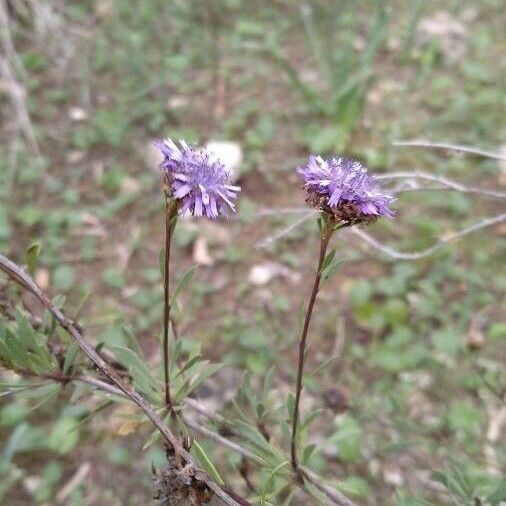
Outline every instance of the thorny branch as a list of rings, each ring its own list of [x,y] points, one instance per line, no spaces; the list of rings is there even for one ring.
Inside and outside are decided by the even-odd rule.
[[[184,447],[176,436],[172,433],[152,407],[145,401],[143,397],[124,380],[118,374],[95,350],[83,336],[76,324],[71,320],[57,307],[51,301],[27,273],[19,266],[0,253],[0,270],[4,271],[10,278],[35,296],[52,315],[61,327],[68,332],[74,341],[101,373],[126,397],[132,401],[140,408],[155,427],[182,458],[190,466],[196,479],[203,482],[211,490],[226,504],[230,506],[242,506],[250,503],[230,492],[213,481],[209,475],[199,468],[192,456]]]

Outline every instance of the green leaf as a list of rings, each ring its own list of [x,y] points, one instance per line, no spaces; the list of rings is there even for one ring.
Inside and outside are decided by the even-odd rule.
[[[69,347],[66,353],[64,362],[63,369],[64,374],[68,375],[71,371],[76,362],[76,359],[80,351],[79,345],[72,343]]]
[[[62,290],[66,291],[70,289],[74,283],[75,279],[75,271],[73,267],[63,265],[57,267],[53,273],[53,281],[56,288]]]
[[[29,397],[35,398],[37,402],[29,407],[29,411],[34,411],[38,409],[46,404],[52,399],[60,393],[61,389],[61,384],[52,382],[43,387],[29,391],[23,392],[25,397]]]
[[[308,445],[304,450],[302,458],[302,463],[306,466],[311,456],[316,448],[316,444],[313,443],[313,444]]]
[[[135,352],[128,348],[120,346],[111,346],[110,349],[122,364],[127,367],[134,381],[134,384],[147,395],[152,398],[157,391],[155,382],[148,367]]]
[[[144,357],[138,341],[134,334],[133,334],[131,326],[122,326],[121,328],[122,334],[126,342],[126,345],[135,353],[140,357]]]
[[[35,333],[27,318],[21,311],[17,309],[16,314],[17,334],[21,343],[26,350],[37,350],[39,347],[34,335]]]
[[[262,397],[261,397],[264,403],[267,403],[268,397],[269,394],[272,389],[272,386],[274,378],[275,370],[275,366],[271,366],[265,375],[265,376],[262,389]]]
[[[337,432],[329,439],[336,445],[339,456],[345,463],[356,463],[360,461],[362,454],[363,432],[358,422],[353,418],[349,416],[345,416],[340,419]]]
[[[78,423],[76,419],[71,417],[65,417],[59,419],[53,427],[48,440],[48,447],[61,454],[65,454],[71,451],[75,447],[79,440]]]
[[[146,442],[144,444],[142,449],[145,450],[148,448],[161,437],[161,434],[156,428],[150,435]]]
[[[322,270],[321,274],[321,278],[322,282],[326,282],[327,281],[333,276],[337,273],[344,261],[343,259],[337,259],[333,258],[329,264]]]
[[[283,455],[270,444],[256,426],[241,420],[237,420],[235,423],[235,427],[238,432],[245,439],[245,443],[258,458],[264,460],[270,467],[275,467],[284,460]]]
[[[457,356],[458,352],[463,346],[463,340],[461,335],[456,330],[449,328],[442,328],[434,331],[432,335],[432,342],[436,350],[445,354],[453,358]]]
[[[333,355],[335,356],[331,356],[325,360],[312,371],[311,371],[309,375],[310,377],[314,377],[318,375],[321,371],[325,369],[331,362],[340,357],[337,355]]]
[[[327,253],[325,257],[320,270],[320,274],[322,274],[325,270],[332,262],[335,258],[336,250],[334,247],[331,251]]]
[[[44,445],[44,439],[42,430],[31,426],[27,423],[23,422],[14,429],[4,447],[2,453],[1,460],[6,463],[9,463],[14,455],[21,452],[42,448]]]
[[[497,322],[491,324],[487,331],[487,336],[490,340],[499,342],[502,340],[506,340],[506,322]]]
[[[182,353],[182,341],[178,340],[180,341],[175,342],[175,345],[170,346],[169,367],[169,373],[172,378],[173,371],[176,371],[179,360]],[[170,341],[168,345],[172,344]]]
[[[177,373],[174,378],[176,378],[192,368],[195,364],[204,360],[202,356],[200,355],[196,355],[186,362]]]
[[[302,422],[300,426],[301,431],[302,430],[308,427],[318,416],[319,416],[326,411],[322,408],[316,408],[311,411]]]
[[[451,472],[433,471],[433,478],[443,484],[451,494],[464,499],[472,500],[473,496],[471,491],[464,476],[459,469],[453,468]]]
[[[360,477],[351,475],[353,476],[348,476],[344,481],[339,482],[338,489],[342,491],[345,494],[358,499],[365,499],[370,496],[370,490],[366,480]]]
[[[211,376],[215,374],[222,366],[222,364],[211,364],[207,361],[203,361],[198,371],[179,388],[176,394],[176,399],[181,399],[187,396],[196,389]]]
[[[262,497],[265,501],[265,496],[267,493],[271,484],[276,477],[279,472],[284,468],[290,465],[289,461],[285,460],[275,467],[272,470],[268,477],[263,486],[262,493]]]
[[[176,299],[181,292],[186,288],[191,281],[196,270],[198,266],[194,265],[183,274],[179,280],[173,293],[171,297],[171,302]]]
[[[219,474],[216,468],[213,464],[200,444],[195,440],[193,443],[192,448],[197,459],[201,465],[203,469],[207,471],[208,473],[213,479],[216,482],[220,485],[224,485],[224,481]]]
[[[491,494],[487,497],[487,501],[491,503],[492,505],[493,506],[498,506],[502,501],[506,501],[506,479],[503,479],[499,484],[496,490]]]
[[[33,243],[27,248],[25,256],[26,261],[27,269],[30,275],[34,275],[41,249],[41,244],[42,243],[38,242]]]
[[[473,406],[471,402],[457,401],[453,401],[450,406],[447,417],[448,419],[448,424],[451,429],[455,431],[461,431],[470,434],[477,433],[482,424],[484,418],[481,410]]]
[[[86,424],[101,412],[109,407],[114,404],[114,402],[110,400],[106,400],[106,401],[100,404],[95,408],[93,409],[77,422],[74,430]]]
[[[16,315],[17,331],[16,333],[27,357],[28,362],[33,366],[29,367],[39,373],[48,372],[56,366],[54,358],[47,348],[45,341],[46,337],[41,334],[37,334],[26,317],[21,311],[17,310]]]
[[[5,343],[8,349],[7,355],[9,362],[18,368],[23,369],[30,369],[30,363],[28,354],[16,336],[8,329],[6,334]]]

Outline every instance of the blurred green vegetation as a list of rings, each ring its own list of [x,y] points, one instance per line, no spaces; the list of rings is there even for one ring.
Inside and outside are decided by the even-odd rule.
[[[29,152],[3,86],[0,92],[2,114],[0,170],[0,251],[22,261],[30,244],[41,243],[34,277],[53,294],[65,294],[66,308],[98,343],[120,352],[129,346],[128,324],[150,364],[157,363],[162,294],[157,260],[162,239],[162,202],[149,148],[152,138],[166,136],[194,141],[221,139],[240,143],[245,158],[238,175],[243,191],[239,218],[217,225],[183,223],[177,228],[174,276],[179,280],[194,262],[194,241],[204,238],[213,264],[199,267],[180,298],[177,316],[187,358],[199,353],[226,364],[206,394],[215,399],[236,370],[264,379],[272,368],[274,378],[267,397],[258,381],[246,382],[236,401],[219,407],[255,445],[263,435],[249,431],[247,423],[279,423],[286,418],[286,399],[293,386],[299,318],[317,249],[315,224],[307,222],[264,250],[255,247],[264,237],[291,222],[292,215],[258,215],[260,208],[301,207],[303,198],[293,169],[311,150],[324,153],[340,150],[363,161],[376,171],[419,169],[490,188],[504,187],[504,170],[495,160],[413,148],[391,148],[394,139],[422,137],[495,149],[504,141],[503,3],[499,0],[434,2],[320,0],[247,2],[243,0],[173,1],[90,0],[66,2],[62,9],[47,1],[49,16],[36,20],[28,7],[11,12],[11,33],[27,77],[16,76],[26,88],[26,105],[42,155]],[[312,325],[305,408],[326,407],[321,418],[311,421],[303,435],[306,461],[314,470],[337,481],[339,488],[362,504],[410,506],[430,504],[498,504],[505,499],[506,449],[503,438],[489,439],[504,412],[506,345],[504,253],[504,228],[496,227],[466,237],[417,262],[395,261],[366,248],[347,234],[337,239],[337,255],[345,261],[339,273],[324,286]],[[79,390],[50,385],[0,397],[0,500],[13,504],[53,504],[58,493],[84,462],[94,469],[69,495],[68,504],[144,504],[152,495],[148,464],[162,464],[163,452],[154,444],[143,452],[147,429],[122,438],[111,419],[132,415],[82,396]],[[375,225],[371,232],[407,251],[424,249],[438,238],[496,212],[502,203],[457,193],[410,192],[400,196],[396,222]],[[220,476],[227,476],[241,463],[213,444],[201,441],[203,452],[214,456]],[[276,263],[279,274],[266,286],[255,286],[248,278],[251,266]],[[269,501],[284,482],[253,472],[253,479]],[[2,389],[9,390],[20,379],[1,371]],[[132,355],[125,351],[122,362],[132,367]],[[272,454],[272,468],[280,464],[279,455]],[[13,293],[0,288],[0,300]],[[234,482],[243,487],[239,474],[234,471]]]

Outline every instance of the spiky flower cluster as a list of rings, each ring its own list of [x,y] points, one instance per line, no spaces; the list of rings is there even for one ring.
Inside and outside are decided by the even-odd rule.
[[[302,177],[307,196],[306,201],[314,207],[326,212],[339,222],[348,222],[349,224],[368,223],[375,221],[380,217],[392,218],[394,214],[389,206],[394,199],[380,190],[374,177],[357,161],[339,157],[333,157],[326,159],[312,155],[305,166],[300,167],[296,170]]]
[[[229,172],[220,161],[216,159],[205,149],[192,147],[182,140],[177,144],[170,139],[156,141],[155,146],[162,152],[164,159],[160,165],[161,169],[169,184],[171,196],[178,202],[180,212],[183,216],[190,215],[199,217],[205,215],[209,218],[216,218],[220,215],[226,214],[227,209],[235,211],[234,201],[241,187],[231,185],[231,177]]]

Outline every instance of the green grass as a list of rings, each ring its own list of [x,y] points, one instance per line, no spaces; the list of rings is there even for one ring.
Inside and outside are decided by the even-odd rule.
[[[308,223],[263,251],[254,246],[287,221],[286,217],[257,217],[257,208],[303,205],[294,168],[310,150],[325,151],[344,149],[379,171],[421,169],[494,189],[504,184],[496,161],[414,148],[391,148],[392,139],[422,137],[495,149],[503,141],[500,1],[452,3],[444,7],[465,26],[466,53],[458,60],[449,62],[439,41],[422,45],[417,34],[421,21],[442,7],[413,1],[303,2],[258,2],[253,6],[241,0],[169,3],[159,0],[140,2],[133,16],[131,1],[115,0],[111,10],[100,11],[98,2],[75,2],[64,9],[68,25],[91,33],[91,37],[66,36],[76,50],[64,74],[49,50],[30,31],[31,21],[25,16],[14,22],[14,42],[28,73],[28,107],[43,154],[39,159],[28,152],[21,137],[5,124],[0,132],[5,147],[0,158],[0,251],[24,262],[26,248],[37,241],[41,246],[35,277],[48,283],[50,294],[65,294],[67,314],[78,316],[89,337],[110,347],[126,345],[122,325],[130,325],[147,356],[156,363],[162,304],[158,267],[163,221],[158,175],[147,166],[145,148],[152,138],[168,135],[198,141],[216,137],[240,142],[246,159],[240,175],[244,203],[238,218],[222,223],[213,231],[200,224],[182,223],[177,236],[174,274],[179,278],[192,264],[192,245],[196,237],[206,236],[215,265],[199,268],[180,299],[179,324],[188,354],[202,345],[204,355],[257,378],[276,368],[269,400],[263,399],[257,382],[237,400],[255,422],[266,416],[280,445],[286,445],[282,431],[288,391],[292,390],[299,318],[316,253],[316,228]],[[338,274],[324,286],[312,325],[308,371],[314,370],[334,353],[337,332],[345,336],[341,355],[306,380],[306,394],[314,406],[325,406],[329,389],[339,387],[348,402],[344,413],[328,405],[324,415],[309,427],[306,444],[319,437],[307,461],[319,473],[339,479],[339,487],[362,504],[473,504],[475,495],[497,505],[502,491],[496,472],[506,467],[505,445],[487,441],[487,431],[504,395],[505,327],[501,298],[505,285],[501,272],[504,241],[497,227],[471,235],[418,262],[394,261],[362,248],[348,235],[336,241],[337,256],[346,260]],[[69,389],[35,411],[31,410],[41,399],[26,392],[0,399],[1,463],[0,497],[9,497],[31,476],[36,486],[19,491],[20,504],[50,503],[84,460],[97,467],[98,482],[86,480],[71,495],[72,504],[84,504],[92,488],[99,490],[98,503],[141,504],[151,497],[148,463],[162,460],[155,445],[142,454],[146,430],[119,439],[112,421],[117,411],[98,412],[92,423],[77,425],[90,405]],[[396,223],[376,226],[369,231],[407,251],[426,248],[438,237],[497,211],[497,203],[460,194],[407,193],[399,199]],[[275,278],[267,287],[252,287],[247,280],[251,266],[267,261],[279,262],[293,276]],[[224,459],[222,450],[208,443],[201,450],[212,457],[220,476],[231,476],[234,458]],[[283,482],[253,471],[253,478],[268,496]],[[67,111],[76,105],[87,112],[87,120],[71,121]],[[473,21],[461,19],[466,8],[477,12]],[[241,419],[231,404],[223,408],[229,417]],[[426,484],[440,482],[448,492]],[[15,381],[1,371],[1,381]],[[259,402],[273,409],[264,414]]]

